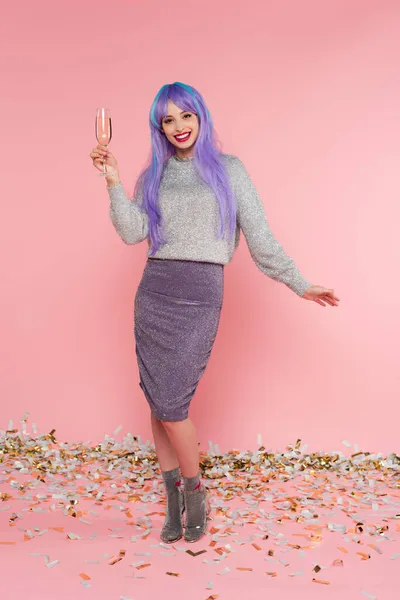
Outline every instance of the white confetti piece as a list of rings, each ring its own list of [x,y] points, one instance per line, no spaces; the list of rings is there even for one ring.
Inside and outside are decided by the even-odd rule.
[[[57,560],[54,560],[54,561],[46,563],[46,566],[49,568],[51,568],[57,565],[61,561]]]
[[[113,436],[119,435],[118,434],[122,429],[122,425],[119,425],[113,432]]]
[[[208,582],[206,588],[206,589],[211,590],[213,589],[214,583],[212,580]]]
[[[390,555],[390,560],[394,560],[400,557],[400,553],[397,553],[393,554],[391,557]]]
[[[342,440],[342,444],[347,447],[351,447],[351,443],[350,442],[346,440]]]
[[[374,595],[367,592],[368,591],[361,590],[361,593],[367,597],[371,600],[377,600],[377,597]]]
[[[219,575],[223,575],[229,572],[230,572],[231,569],[229,567],[225,567],[225,569],[221,570],[223,571],[216,573]]]
[[[88,588],[92,587],[90,583],[89,582],[85,580],[81,580],[80,582],[84,587]]]
[[[328,523],[328,529],[331,531],[339,532],[344,533],[347,531],[347,526],[342,524]]]
[[[132,563],[131,567],[132,566],[135,567],[145,564],[145,561],[144,560],[140,560],[140,561],[135,562],[137,563]]]

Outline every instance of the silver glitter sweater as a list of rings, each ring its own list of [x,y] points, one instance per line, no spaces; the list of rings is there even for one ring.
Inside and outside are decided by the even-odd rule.
[[[303,278],[294,261],[285,252],[270,230],[261,200],[253,183],[244,165],[239,158],[233,155],[226,154],[222,157],[226,162],[227,171],[237,203],[237,220],[235,237],[216,239],[220,224],[219,208],[214,193],[201,179],[194,166],[193,158],[180,159],[175,155],[171,156],[165,165],[159,189],[159,205],[164,221],[164,231],[167,241],[153,256],[160,259],[174,259],[210,262],[224,264],[229,263],[239,243],[240,230],[243,231],[252,259],[259,269],[269,277],[286,285],[300,297],[312,284]],[[107,186],[110,199],[110,216],[117,233],[126,244],[136,244],[147,238],[150,253],[150,242],[148,234],[148,216],[137,204],[139,194],[131,201],[126,195],[121,182],[116,185]]]

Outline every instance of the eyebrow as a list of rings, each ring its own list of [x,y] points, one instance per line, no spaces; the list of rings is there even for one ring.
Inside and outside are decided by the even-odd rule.
[[[183,113],[192,112],[188,110],[187,110],[185,111],[181,111],[180,114],[185,114]],[[166,115],[162,118],[173,117],[172,115],[171,115]]]

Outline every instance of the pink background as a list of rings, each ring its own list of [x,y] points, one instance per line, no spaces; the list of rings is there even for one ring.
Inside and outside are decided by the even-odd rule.
[[[26,410],[42,432],[56,427],[59,440],[98,440],[121,424],[124,430],[151,438],[147,405],[139,387],[133,335],[133,299],[145,264],[146,243],[127,247],[117,236],[110,221],[108,195],[88,156],[94,144],[94,110],[101,105],[112,108],[114,138],[110,148],[118,160],[125,189],[130,192],[149,151],[148,110],[161,84],[181,81],[196,87],[206,99],[225,151],[241,157],[260,193],[273,232],[308,280],[335,289],[342,302],[338,309],[302,300],[287,288],[264,276],[252,261],[244,239],[226,271],[224,308],[213,353],[190,410],[203,448],[210,439],[221,447],[256,447],[259,432],[266,447],[283,448],[300,437],[313,450],[347,449],[340,443],[344,438],[369,451],[399,451],[399,237],[400,84],[398,62],[400,47],[400,4],[395,1],[337,0],[290,2],[188,1],[161,2],[9,3],[1,26],[2,114],[1,164],[2,169],[1,268],[1,388],[0,427],[6,428],[11,418],[16,426]]]

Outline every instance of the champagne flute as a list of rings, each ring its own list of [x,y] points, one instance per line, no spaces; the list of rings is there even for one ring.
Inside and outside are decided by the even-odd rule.
[[[107,147],[110,142],[112,137],[112,133],[111,114],[110,109],[106,108],[98,108],[96,111],[95,132],[98,143]],[[108,174],[106,167],[106,159],[104,159],[103,164],[103,171],[98,175],[103,176],[107,176]]]

